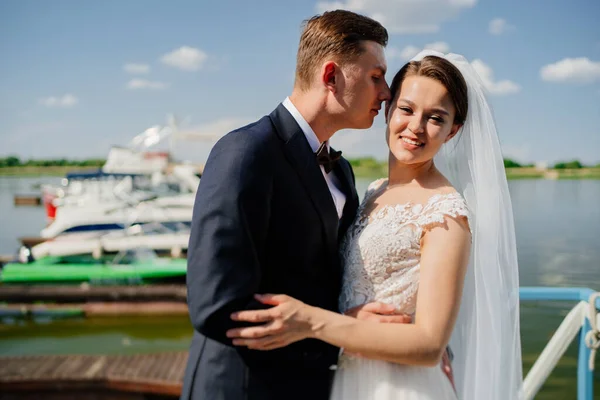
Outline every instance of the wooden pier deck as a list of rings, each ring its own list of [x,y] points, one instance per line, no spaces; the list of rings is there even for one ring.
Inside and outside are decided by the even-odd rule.
[[[164,353],[110,356],[104,355],[67,355],[0,357],[0,399],[120,399],[165,399],[176,398],[180,395],[185,368],[188,356],[187,352],[170,352]]]

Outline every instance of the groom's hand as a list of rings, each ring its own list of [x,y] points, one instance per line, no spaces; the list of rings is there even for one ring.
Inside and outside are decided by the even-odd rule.
[[[449,350],[447,349],[442,357],[442,361],[441,363],[442,369],[444,373],[450,381],[455,391],[457,391],[456,390],[453,373],[450,356],[449,354]]]
[[[360,320],[365,320],[383,323],[412,323],[412,316],[398,312],[394,306],[379,302],[372,302],[349,309],[344,314]]]
[[[399,313],[394,306],[380,302],[372,302],[357,306],[346,311],[345,315],[353,317],[357,319],[377,322],[382,323],[411,323],[413,318],[409,315],[403,313]],[[361,353],[354,353],[343,350],[347,353],[356,357],[362,357]]]
[[[380,302],[372,302],[349,309],[344,314],[361,320],[366,320],[384,323],[411,323],[412,319],[410,315],[404,314],[397,312],[394,306]],[[455,384],[451,362],[448,351],[445,351],[442,358],[441,367],[444,373],[450,381],[453,387],[455,388]],[[360,354],[347,352],[354,356],[361,356]]]

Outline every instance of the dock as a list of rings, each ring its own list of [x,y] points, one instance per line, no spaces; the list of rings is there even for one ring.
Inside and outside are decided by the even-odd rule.
[[[117,285],[95,286],[87,284],[75,285],[14,285],[0,285],[0,302],[19,303],[32,303],[42,301],[60,303],[111,302],[125,302],[129,303],[148,302],[186,302],[186,286],[181,284],[131,285],[127,286]]]
[[[52,317],[58,318],[73,317],[96,317],[119,316],[135,316],[188,315],[188,309],[186,303],[168,302],[162,302],[128,303],[120,302],[116,303],[106,302],[95,302],[94,303],[70,304],[0,304],[0,318],[5,317],[19,318]]]
[[[15,256],[11,255],[0,255],[0,267],[9,262],[11,262],[14,260]]]
[[[158,400],[177,399],[181,392],[183,377],[188,356],[187,352],[163,352],[150,354],[120,355],[61,355],[0,357],[0,399],[23,399],[142,400]],[[0,318],[32,318],[41,317],[64,318],[77,317],[183,315],[188,313],[186,301],[186,286],[181,284],[144,285],[134,286],[95,286],[84,284],[80,285],[0,285],[0,309]]]
[[[36,195],[15,195],[14,198],[14,206],[39,206],[42,204],[42,200],[40,196]]]
[[[106,356],[108,355],[67,355],[0,357],[0,399],[64,399],[101,400],[116,399],[120,400],[165,399],[176,399],[180,395],[188,355],[187,352],[170,352],[164,353]]]
[[[118,316],[148,316],[171,315],[188,315],[188,309],[186,301],[186,285],[176,284],[125,286],[92,286],[84,283],[83,285],[0,285],[0,311],[0,318],[35,318],[39,317],[62,318],[80,318]]]

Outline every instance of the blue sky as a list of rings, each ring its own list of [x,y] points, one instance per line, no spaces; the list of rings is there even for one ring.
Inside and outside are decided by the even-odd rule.
[[[505,155],[526,162],[551,162],[574,159],[595,165],[600,162],[600,2],[596,0],[345,0],[336,2],[264,0],[250,1],[106,0],[102,1],[52,0],[2,0],[0,8],[0,156],[15,154],[25,158],[73,158],[104,157],[111,145],[126,145],[133,136],[153,125],[167,123],[167,113],[175,113],[185,126],[217,136],[271,112],[292,90],[296,51],[302,20],[326,9],[347,8],[381,20],[391,33],[388,49],[388,82],[406,59],[425,46],[462,54],[475,64],[487,83]],[[371,155],[382,160],[388,156],[384,140],[384,119],[380,114],[371,130],[339,132],[331,141],[349,157]],[[175,156],[202,163],[210,148],[210,142],[176,143]]]

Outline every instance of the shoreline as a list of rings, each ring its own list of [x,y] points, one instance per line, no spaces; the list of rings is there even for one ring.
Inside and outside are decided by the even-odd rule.
[[[511,180],[516,179],[547,179],[551,180],[564,179],[600,179],[600,168],[560,169],[551,169],[541,170],[534,168],[520,167],[522,168],[506,168],[507,179]],[[17,167],[0,167],[0,177],[42,177],[46,176],[55,177],[65,176],[68,172],[75,171],[96,171],[99,167],[50,166],[49,167],[29,166],[19,166]],[[353,169],[356,177],[361,178],[377,178],[387,176],[387,165],[384,163],[375,165],[353,165]]]
[[[50,166],[46,167],[32,166],[18,166],[16,167],[0,167],[0,176],[5,177],[27,177],[58,176],[56,177],[65,176],[68,172],[75,171],[97,171],[99,167],[87,167],[65,166]]]

